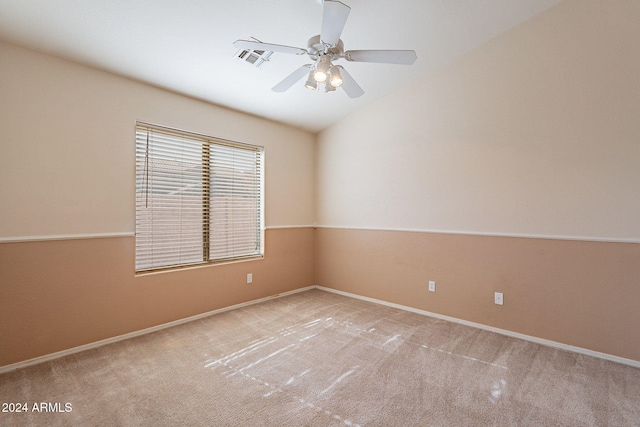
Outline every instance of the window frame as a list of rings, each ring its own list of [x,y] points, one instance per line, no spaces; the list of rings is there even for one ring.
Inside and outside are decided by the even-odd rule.
[[[135,192],[136,196],[135,239],[135,261],[134,265],[136,274],[178,269],[190,267],[263,259],[265,246],[264,201],[265,151],[263,146],[253,145],[141,121],[135,121]],[[191,150],[198,144],[202,153],[201,157],[202,179],[200,184],[202,208],[201,212],[202,250],[202,259],[198,261],[182,262],[160,265],[153,264],[144,266],[139,261],[139,240],[143,234],[140,230],[140,197],[148,200],[150,192],[149,185],[149,148],[151,144],[149,134],[154,131],[182,141],[186,144],[192,144]],[[254,176],[248,175],[252,179],[257,181],[257,191],[252,184],[248,197],[252,201],[257,204],[257,210],[250,209],[256,215],[248,222],[256,224],[250,229],[255,231],[255,240],[251,237],[250,242],[254,242],[257,247],[255,252],[221,257],[211,257],[212,207],[217,205],[212,200],[212,176],[220,165],[213,166],[212,159],[224,158],[210,154],[215,151],[235,150],[255,155]],[[141,143],[138,135],[147,132],[145,144]],[[141,172],[141,156],[145,159],[145,170]],[[232,228],[227,225],[223,230],[234,235]],[[146,175],[146,186],[139,181]],[[241,196],[232,193],[232,201]],[[144,146],[145,155],[141,155],[141,145]],[[235,175],[236,168],[232,168],[231,174]],[[154,236],[152,232],[144,235]],[[229,224],[237,224],[233,220]],[[247,189],[240,184],[241,189]],[[229,163],[224,165],[229,168]],[[253,236],[253,231],[249,234]]]

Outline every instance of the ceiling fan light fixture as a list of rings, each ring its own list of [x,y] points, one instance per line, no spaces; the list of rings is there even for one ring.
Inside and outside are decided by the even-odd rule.
[[[335,88],[339,87],[343,84],[343,80],[338,66],[332,66],[330,70],[330,86],[334,87]]]
[[[324,92],[327,93],[331,93],[336,91],[336,87],[333,86],[329,84],[325,84],[324,88]]]
[[[309,74],[308,78],[305,84],[305,88],[309,89],[310,90],[316,90],[317,88],[317,83],[315,79],[314,78],[314,70],[311,70]]]
[[[321,83],[325,82],[329,75],[329,71],[332,65],[329,59],[325,57],[321,57],[318,62],[314,71],[313,77],[317,83]]]

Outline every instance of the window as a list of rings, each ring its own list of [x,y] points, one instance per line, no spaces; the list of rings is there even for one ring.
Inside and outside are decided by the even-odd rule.
[[[136,126],[136,271],[142,271],[204,263],[260,257],[263,250],[263,148],[138,122]]]

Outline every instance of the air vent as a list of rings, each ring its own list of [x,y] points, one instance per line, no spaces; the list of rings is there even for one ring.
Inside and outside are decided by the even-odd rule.
[[[259,68],[263,63],[268,61],[273,52],[269,51],[257,50],[242,49],[235,53],[235,57],[238,59],[247,62]],[[252,37],[251,39],[258,42],[260,41]]]

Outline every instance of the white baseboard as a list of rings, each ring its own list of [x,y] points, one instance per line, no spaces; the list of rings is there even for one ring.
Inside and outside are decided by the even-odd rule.
[[[313,289],[317,289],[394,308],[473,327],[528,341],[550,347],[574,352],[634,367],[640,369],[640,361],[629,359],[544,339],[514,332],[418,309],[330,288],[319,286],[306,287],[222,308],[137,331],[79,346],[13,364],[0,366],[0,374],[38,364],[124,340],[140,336],[211,316],[220,313]]]
[[[0,374],[64,357],[69,355],[96,348],[113,343],[132,338],[169,328],[224,312],[251,305],[293,294],[310,290],[315,288],[315,286],[310,286],[298,289],[230,306],[203,313],[182,319],[121,335],[68,349],[16,363],[0,367]]]
[[[549,347],[565,350],[614,362],[638,368],[640,368],[640,361],[620,357],[587,349],[540,338],[476,323],[431,312],[385,301],[367,297],[338,290],[321,286],[315,286],[317,289],[353,298],[383,305],[415,313],[472,327],[497,333],[503,335],[520,339]]]

